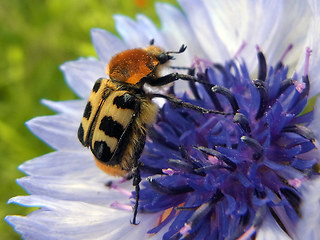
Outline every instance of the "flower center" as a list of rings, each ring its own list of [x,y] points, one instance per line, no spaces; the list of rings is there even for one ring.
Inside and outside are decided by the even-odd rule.
[[[164,212],[156,227],[148,232],[155,233],[167,224],[171,225],[163,239],[181,239],[187,236],[200,238],[202,233],[215,239],[234,238],[259,227],[266,213],[271,215],[290,236],[291,232],[290,226],[295,224],[300,217],[299,206],[301,199],[299,189],[300,183],[316,174],[315,167],[319,159],[319,153],[315,146],[315,138],[311,130],[306,127],[312,120],[310,113],[301,114],[307,103],[310,84],[308,74],[309,49],[306,55],[306,70],[301,82],[294,76],[288,78],[288,68],[281,62],[293,46],[290,45],[275,67],[268,67],[263,52],[257,46],[258,68],[257,79],[251,79],[245,63],[239,63],[234,59],[224,64],[211,64],[207,61],[196,60],[194,73],[199,79],[212,85],[189,83],[189,93],[181,96],[182,100],[207,108],[234,113],[229,116],[210,114],[203,114],[187,109],[175,109],[168,103],[164,105],[159,114],[157,122],[151,130],[144,154],[141,160],[144,164],[141,172],[149,177],[141,192],[140,211],[149,212]]]

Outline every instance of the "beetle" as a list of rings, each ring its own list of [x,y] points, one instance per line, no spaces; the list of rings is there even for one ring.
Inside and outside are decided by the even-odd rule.
[[[155,121],[158,110],[157,105],[151,100],[156,97],[160,97],[165,99],[178,106],[193,109],[202,113],[212,113],[225,115],[226,113],[214,110],[203,108],[181,100],[173,96],[165,95],[157,93],[148,93],[143,88],[146,83],[152,86],[161,86],[180,79],[189,81],[202,82],[193,76],[182,74],[175,72],[167,75],[161,76],[160,71],[162,66],[166,65],[173,58],[172,54],[178,54],[186,51],[186,46],[182,45],[178,51],[174,51],[166,52],[159,47],[153,45],[153,40],[148,47],[131,49],[121,52],[112,57],[107,67],[107,72],[109,75],[109,79],[103,78],[98,79],[94,85],[83,115],[78,131],[78,138],[83,146],[90,148],[98,167],[108,174],[115,176],[125,176],[132,174],[136,195],[132,224],[137,224],[136,219],[139,201],[139,193],[140,189],[139,184],[141,180],[139,168],[139,159],[142,153],[145,143],[148,129]]]

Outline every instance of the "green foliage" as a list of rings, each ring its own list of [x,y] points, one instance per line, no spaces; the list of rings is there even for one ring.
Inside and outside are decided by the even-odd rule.
[[[39,103],[40,99],[45,98],[53,100],[67,100],[76,98],[65,83],[62,75],[58,68],[62,62],[76,59],[81,56],[96,56],[90,40],[89,32],[92,27],[101,27],[116,34],[112,14],[123,14],[133,18],[138,13],[144,13],[159,25],[159,21],[154,10],[154,0],[85,0],[81,1],[71,0],[12,0],[8,1],[2,1],[0,9],[0,77],[0,151],[1,155],[0,162],[0,218],[3,219],[7,215],[19,214],[24,215],[28,213],[30,209],[10,204],[6,205],[7,200],[14,196],[27,194],[15,183],[15,179],[24,176],[16,167],[27,160],[53,151],[29,132],[25,127],[24,122],[35,116],[53,114],[53,112],[47,109]],[[0,239],[20,239],[19,235],[2,220],[0,224]],[[174,0],[165,0],[168,2],[177,5]]]

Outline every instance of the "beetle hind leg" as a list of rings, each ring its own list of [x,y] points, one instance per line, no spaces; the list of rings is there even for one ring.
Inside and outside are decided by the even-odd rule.
[[[136,220],[137,215],[139,206],[140,192],[140,183],[141,181],[140,168],[143,163],[140,162],[139,159],[141,155],[144,148],[145,143],[146,139],[146,134],[144,131],[139,138],[138,144],[135,146],[134,151],[133,157],[134,163],[133,170],[132,168],[133,185],[135,188],[135,194],[136,192],[135,200],[135,204],[133,208],[133,218],[131,222],[131,224],[135,225],[139,225],[138,224]]]
[[[138,211],[140,195],[140,185],[141,179],[139,166],[140,166],[140,164],[139,162],[137,167],[136,167],[132,170],[133,174],[133,186],[135,186],[135,191],[136,195],[135,200],[135,204],[133,210],[133,218],[131,222],[131,224],[136,225],[140,224],[136,222],[136,219]]]

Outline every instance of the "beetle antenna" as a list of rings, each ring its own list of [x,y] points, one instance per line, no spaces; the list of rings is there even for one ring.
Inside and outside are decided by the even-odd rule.
[[[182,53],[186,50],[187,46],[183,44],[182,44],[179,50],[180,51],[169,51],[165,53],[167,54],[171,54],[172,53],[177,54]]]
[[[149,43],[150,45],[154,45],[154,41],[156,40],[152,39],[151,39]]]

